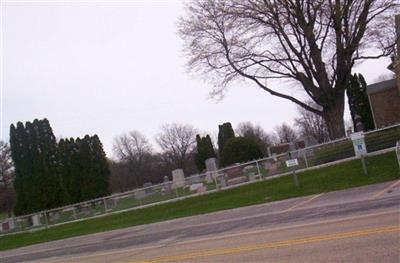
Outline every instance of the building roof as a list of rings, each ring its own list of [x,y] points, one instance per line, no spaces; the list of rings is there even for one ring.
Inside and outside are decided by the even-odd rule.
[[[396,79],[392,79],[388,80],[372,84],[367,86],[367,94],[371,94],[379,92],[392,88],[396,87]]]

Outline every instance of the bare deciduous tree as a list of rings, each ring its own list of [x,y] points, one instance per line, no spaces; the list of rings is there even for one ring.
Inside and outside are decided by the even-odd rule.
[[[351,1],[311,0],[300,1],[294,0],[196,0],[188,3],[186,16],[180,19],[179,32],[185,43],[190,69],[206,74],[214,73],[218,82],[217,92],[223,91],[232,80],[245,78],[272,95],[292,101],[305,109],[323,117],[327,125],[330,136],[333,139],[345,136],[343,117],[345,91],[354,64],[359,61],[387,56],[393,52],[395,44],[393,21],[393,15],[399,8],[398,0],[355,0]],[[294,97],[292,92],[288,93],[266,84],[268,79],[283,79],[290,80],[295,84],[292,88],[302,87],[304,94],[310,97],[321,109],[310,106],[301,98]]]
[[[198,132],[195,128],[189,125],[185,125],[173,123],[174,124],[167,124],[162,126],[162,131],[156,138],[157,143],[163,151],[163,155],[167,162],[169,162],[175,169],[177,168],[188,169],[188,164],[189,160],[193,157],[193,153],[195,149],[196,143],[196,135]]]
[[[139,187],[144,183],[145,177],[144,171],[147,164],[147,160],[151,154],[152,150],[151,146],[147,139],[138,131],[132,131],[127,134],[122,135],[114,139],[113,150],[119,161],[123,162],[127,164],[128,171],[131,175],[131,179],[133,180],[135,187]]]
[[[2,183],[7,187],[12,185],[13,178],[13,174],[12,169],[13,171],[13,166],[11,156],[11,150],[8,144],[3,141],[0,141],[0,183]]]
[[[250,138],[254,140],[260,147],[262,152],[265,157],[268,153],[268,147],[272,145],[273,144],[273,140],[271,135],[267,134],[263,128],[259,125],[255,125],[250,122],[243,122],[238,124],[236,131],[236,133],[243,137]]]
[[[14,175],[13,166],[11,155],[11,151],[9,145],[3,141],[0,141],[0,209],[7,212],[9,217],[11,216],[13,207],[15,202],[15,192],[13,188]]]
[[[275,131],[280,143],[289,143],[294,142],[296,141],[298,137],[296,132],[292,127],[285,123],[282,124],[282,125],[275,127]]]
[[[304,108],[298,107],[298,112],[299,116],[295,120],[295,126],[299,129],[300,136],[305,137],[312,137],[317,143],[321,143],[325,142],[329,140],[329,135],[327,127],[325,122],[323,118],[319,115],[309,111],[305,110]],[[317,107],[317,105],[313,105],[313,107]],[[309,103],[312,104],[312,102]]]

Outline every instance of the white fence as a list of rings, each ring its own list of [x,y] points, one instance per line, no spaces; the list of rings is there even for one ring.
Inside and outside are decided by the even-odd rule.
[[[290,174],[293,169],[287,167],[285,163],[290,159],[297,159],[298,165],[294,169],[301,171],[344,161],[356,158],[351,140],[346,138],[285,153],[224,168],[216,171],[187,177],[181,181],[175,182],[171,181],[122,193],[116,194],[62,207],[22,216],[5,219],[0,224],[0,231],[4,234],[15,233],[23,231],[29,231],[72,222],[145,207],[167,202],[171,202],[188,197],[210,193],[239,186],[257,181]],[[396,146],[396,142],[400,140],[400,124],[393,126],[365,133],[365,141],[368,155],[387,149],[394,150]]]

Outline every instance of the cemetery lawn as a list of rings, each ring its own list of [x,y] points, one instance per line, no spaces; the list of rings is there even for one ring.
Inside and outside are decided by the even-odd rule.
[[[5,250],[43,242],[57,240],[82,235],[106,231],[138,225],[163,221],[171,219],[212,212],[296,197],[338,190],[399,179],[400,173],[395,152],[367,158],[369,175],[363,175],[360,159],[332,166],[305,172],[298,174],[300,186],[295,188],[291,175],[283,177],[254,183],[239,187],[210,194],[137,210],[64,225],[29,233],[24,233],[0,237],[0,250]]]

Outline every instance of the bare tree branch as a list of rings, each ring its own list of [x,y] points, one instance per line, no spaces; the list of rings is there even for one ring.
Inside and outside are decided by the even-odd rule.
[[[399,10],[398,0],[354,0],[350,1],[316,0],[198,0],[188,3],[186,16],[180,19],[179,32],[185,43],[185,53],[189,59],[188,65],[192,70],[208,75],[214,75],[217,89],[214,93],[223,92],[231,82],[240,79],[246,79],[272,95],[291,101],[305,109],[323,117],[328,126],[329,132],[333,139],[344,135],[343,113],[344,109],[344,94],[355,60],[378,58],[389,54],[395,41],[392,32],[393,14]],[[303,97],[295,97],[292,91],[283,90],[278,86],[265,85],[267,79],[288,79],[296,83],[290,89],[301,87],[305,93]],[[315,103],[317,108],[305,103],[304,96],[310,97]],[[382,55],[371,54],[376,49],[383,50]]]

